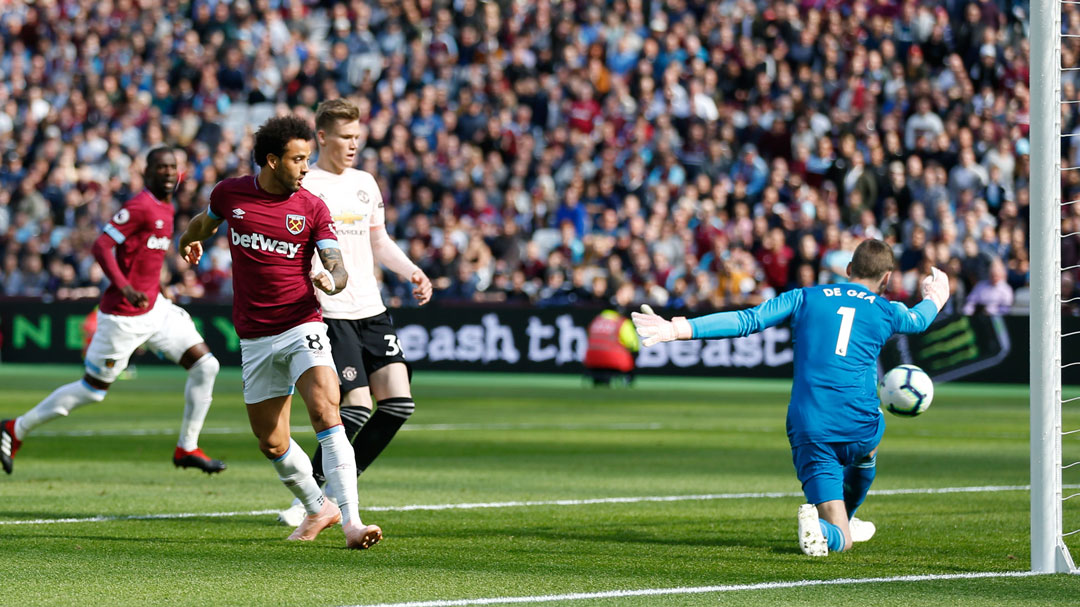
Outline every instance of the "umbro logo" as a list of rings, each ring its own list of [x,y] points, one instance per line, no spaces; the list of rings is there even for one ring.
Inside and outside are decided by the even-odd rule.
[[[235,208],[234,210],[233,208],[233,217],[237,219],[243,219],[245,212],[244,210],[239,208]]]

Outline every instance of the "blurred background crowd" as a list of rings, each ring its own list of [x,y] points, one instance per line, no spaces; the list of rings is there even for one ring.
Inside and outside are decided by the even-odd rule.
[[[145,151],[165,143],[181,149],[184,179],[177,188],[177,237],[222,178],[251,173],[252,132],[268,117],[293,111],[311,119],[319,101],[344,95],[360,105],[365,139],[359,167],[376,175],[386,200],[388,231],[437,284],[436,299],[540,305],[649,303],[694,312],[751,304],[793,287],[841,281],[853,249],[862,238],[883,238],[895,246],[898,262],[887,296],[903,302],[919,301],[918,281],[935,265],[949,273],[955,294],[945,312],[1025,312],[1028,287],[1029,127],[1027,3],[1014,0],[666,0],[497,0],[351,0],[344,2],[285,0],[0,0],[0,291],[7,296],[94,297],[105,285],[89,246],[124,201],[140,190]],[[180,300],[229,298],[231,265],[227,242],[219,234],[198,268],[170,255],[163,281]],[[386,274],[383,293],[389,305],[411,305],[409,286]],[[1071,205],[1062,216],[1062,234],[1080,233],[1080,205]],[[1080,6],[1063,3],[1063,28],[1080,34]],[[1064,242],[1063,266],[1080,264],[1080,234]],[[1062,200],[1080,199],[1080,173],[1068,172]],[[1080,137],[1063,146],[1064,165],[1080,165]],[[1080,105],[1064,108],[1065,132],[1080,131]],[[1065,39],[1063,66],[1080,56],[1080,39]],[[1076,100],[1076,72],[1065,72],[1063,96]],[[1063,275],[1064,297],[1075,294],[1077,273]]]

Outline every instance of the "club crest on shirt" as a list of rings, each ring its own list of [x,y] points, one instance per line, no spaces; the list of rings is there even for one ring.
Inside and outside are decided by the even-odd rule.
[[[161,229],[164,225],[164,221],[159,219],[155,221],[155,228],[157,229]]]
[[[286,229],[292,234],[296,235],[301,233],[304,229],[306,222],[306,218],[304,215],[294,214],[288,214],[286,217]]]
[[[363,190],[359,190],[357,193],[358,200],[362,203],[367,203],[369,199],[369,196],[367,192]]]

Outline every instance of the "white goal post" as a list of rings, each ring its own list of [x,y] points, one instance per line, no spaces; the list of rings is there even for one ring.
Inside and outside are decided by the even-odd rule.
[[[1061,171],[1075,168],[1061,166],[1061,3],[1078,4],[1068,0],[1031,0],[1030,45],[1030,135],[1031,149],[1030,270],[1031,293],[1030,412],[1031,521],[1031,571],[1045,573],[1076,572],[1063,535],[1061,384],[1062,356],[1061,311]]]

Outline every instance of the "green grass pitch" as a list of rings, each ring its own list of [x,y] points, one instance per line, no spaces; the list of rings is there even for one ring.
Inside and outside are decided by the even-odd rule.
[[[370,551],[348,552],[338,527],[311,543],[284,542],[289,532],[267,512],[284,507],[292,499],[258,450],[246,422],[237,369],[222,371],[200,446],[229,463],[228,471],[212,477],[170,464],[182,407],[184,374],[180,369],[141,366],[135,379],[117,382],[104,403],[84,407],[30,435],[15,461],[14,476],[0,475],[0,605],[361,605],[407,603],[430,605],[529,604],[577,606],[726,605],[1039,606],[1080,604],[1080,576],[1007,576],[1030,568],[1027,387],[942,385],[930,410],[914,420],[889,416],[874,489],[859,515],[878,524],[877,536],[849,552],[813,560],[801,554],[795,540],[795,512],[801,501],[783,426],[789,382],[645,377],[632,389],[593,389],[574,376],[417,373],[414,386],[417,413],[359,484],[362,517],[383,527],[386,539]],[[0,365],[0,418],[22,413],[58,385],[80,377],[79,367]],[[315,440],[299,400],[293,410],[294,435],[310,454]],[[1080,498],[1065,502],[1065,530],[1080,528]],[[1065,462],[1080,460],[1080,437],[1065,438]],[[1080,429],[1080,412],[1066,411],[1065,429]],[[1065,471],[1065,484],[1080,486],[1080,466]],[[1080,534],[1067,538],[1074,554],[1080,557]],[[993,577],[953,579],[965,573],[990,573]]]

